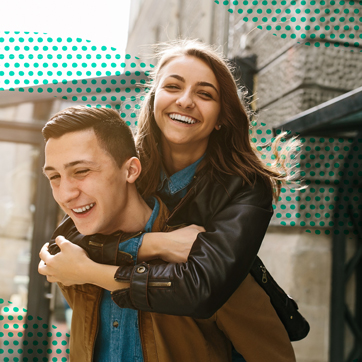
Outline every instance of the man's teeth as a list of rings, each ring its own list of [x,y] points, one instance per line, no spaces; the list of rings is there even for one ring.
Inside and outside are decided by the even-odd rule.
[[[81,208],[73,209],[72,210],[77,213],[85,212],[86,211],[92,208],[95,205],[92,203],[90,204],[85,206]]]
[[[177,114],[170,114],[169,116],[171,119],[179,121],[190,124],[194,124],[198,122],[189,117],[184,116]]]

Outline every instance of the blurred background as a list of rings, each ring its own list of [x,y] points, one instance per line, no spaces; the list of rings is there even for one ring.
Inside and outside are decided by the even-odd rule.
[[[0,303],[1,311],[0,352],[5,361],[18,361],[25,356],[52,357],[67,361],[67,330],[64,305],[56,286],[51,286],[37,273],[38,255],[41,246],[48,241],[61,215],[52,198],[48,183],[40,171],[44,161],[41,128],[52,114],[76,103],[112,107],[118,110],[132,128],[136,128],[139,105],[142,100],[144,86],[149,80],[149,72],[155,64],[153,43],[187,37],[216,45],[231,62],[238,85],[247,92],[250,106],[255,113],[250,137],[263,156],[270,152],[270,141],[282,130],[290,130],[290,136],[298,134],[303,146],[297,159],[296,169],[308,187],[301,190],[283,189],[260,253],[262,259],[278,283],[298,302],[300,310],[312,327],[307,338],[294,344],[298,362],[327,362],[358,361],[362,359],[362,229],[361,217],[362,135],[362,3],[355,1],[249,1],[173,0],[124,0],[116,2],[90,2],[75,6],[71,2],[58,6],[58,16],[39,1],[20,7],[20,1],[2,13],[4,20],[0,34],[0,230]],[[30,9],[25,6],[32,6],[34,16],[28,17]]]

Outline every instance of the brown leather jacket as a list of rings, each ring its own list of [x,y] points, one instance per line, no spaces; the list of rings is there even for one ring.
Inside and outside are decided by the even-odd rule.
[[[295,361],[294,353],[286,331],[271,304],[269,298],[264,291],[249,274],[233,295],[227,301],[213,316],[207,319],[199,319],[149,312],[139,311],[139,327],[144,357],[144,362],[167,362],[184,361],[207,362],[226,362],[231,361],[231,342],[248,362],[291,362]],[[91,362],[98,328],[99,314],[99,308],[102,295],[102,289],[94,285],[86,284],[67,287],[60,285],[63,293],[73,311],[72,326],[70,344],[70,359],[74,362]],[[164,204],[160,203],[160,212],[153,226],[153,231],[169,231],[172,229],[166,225],[168,211]],[[157,284],[151,282],[151,287],[169,292],[169,282],[158,279]],[[74,228],[63,228],[59,229],[67,237],[74,236]],[[95,242],[87,237],[82,238],[90,245],[95,246]],[[98,254],[102,254],[103,247],[97,244]],[[117,243],[123,241],[125,236],[119,235]],[[114,262],[124,255],[116,255]]]

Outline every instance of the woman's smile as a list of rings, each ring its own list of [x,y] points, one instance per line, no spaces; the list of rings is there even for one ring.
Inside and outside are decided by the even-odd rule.
[[[178,113],[170,113],[169,116],[170,119],[176,122],[187,125],[193,125],[200,122],[200,121],[187,115],[183,115]]]

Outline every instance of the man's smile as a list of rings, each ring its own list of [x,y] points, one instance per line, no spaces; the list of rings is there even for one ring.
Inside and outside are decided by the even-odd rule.
[[[82,207],[70,209],[75,213],[78,214],[80,214],[84,213],[94,207],[95,203],[91,203]]]

